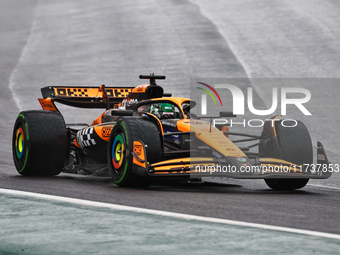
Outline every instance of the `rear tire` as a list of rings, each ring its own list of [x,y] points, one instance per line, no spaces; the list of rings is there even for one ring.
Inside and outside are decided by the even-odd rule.
[[[309,132],[306,127],[301,121],[296,121],[298,122],[297,126],[293,127],[285,127],[281,125],[282,120],[275,123],[278,143],[278,150],[270,150],[276,155],[269,155],[271,156],[291,162],[298,165],[303,165],[304,163],[311,164],[313,163],[313,151],[311,138]],[[294,179],[265,179],[266,184],[271,188],[275,190],[293,190],[303,188],[308,183],[309,179]],[[289,121],[284,121],[288,126]],[[263,150],[268,152],[268,147]],[[273,145],[274,143],[270,143]]]
[[[58,175],[64,167],[68,152],[68,141],[65,123],[63,117],[59,112],[45,111],[23,111],[18,116],[14,125],[12,143],[12,153],[15,166],[19,174],[26,176],[49,176]]]
[[[110,175],[116,185],[123,187],[147,187],[152,183],[152,179],[147,177],[140,176],[132,172],[133,156],[131,152],[133,152],[133,141],[138,140],[142,141],[147,146],[146,151],[147,161],[150,163],[154,163],[160,161],[162,152],[161,139],[157,126],[153,123],[143,118],[137,117],[124,117],[117,122],[112,130],[108,146],[108,167]]]

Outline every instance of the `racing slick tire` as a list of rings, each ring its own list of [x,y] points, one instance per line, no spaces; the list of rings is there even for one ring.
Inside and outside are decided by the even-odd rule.
[[[299,165],[303,165],[304,163],[311,164],[313,163],[313,150],[311,138],[309,132],[306,127],[301,121],[297,121],[297,125],[294,127],[283,127],[282,120],[275,123],[278,145],[279,146],[278,150],[273,150],[275,155],[270,155],[290,162]],[[267,185],[274,190],[293,190],[302,188],[308,183],[309,179],[301,178],[288,178],[286,179],[264,179]],[[286,125],[290,125],[288,120],[285,120]]]
[[[12,143],[12,153],[15,166],[19,174],[26,176],[51,176],[58,175],[63,168],[68,154],[68,139],[65,122],[61,114],[57,112],[38,110],[33,111],[22,111],[18,116],[14,125]]]
[[[148,163],[154,163],[160,161],[162,152],[161,139],[157,126],[152,122],[140,117],[122,117],[115,125],[111,132],[108,148],[108,167],[110,175],[116,185],[123,187],[146,187],[152,184],[152,179],[144,176],[140,176],[132,172],[133,160],[133,141],[138,140],[142,141],[147,146],[146,153]]]

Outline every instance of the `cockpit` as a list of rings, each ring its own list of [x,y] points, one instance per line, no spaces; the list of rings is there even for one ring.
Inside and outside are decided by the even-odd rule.
[[[177,99],[179,100],[162,100],[148,101],[147,103],[140,105],[137,109],[137,113],[142,114],[149,113],[155,116],[160,120],[165,119],[179,119],[192,118],[191,114],[190,113],[190,109],[196,104],[192,101],[188,100],[183,100]],[[181,105],[181,107],[178,106]]]
[[[180,109],[176,105],[171,102],[154,102],[156,103],[147,104],[140,107],[136,110],[140,113],[150,113],[157,117],[159,119],[182,119],[183,115]]]

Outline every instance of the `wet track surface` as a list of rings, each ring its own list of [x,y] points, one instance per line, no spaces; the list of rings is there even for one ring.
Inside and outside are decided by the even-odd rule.
[[[75,1],[23,1],[1,1],[0,44],[0,104],[1,108],[0,187],[132,206],[220,218],[321,231],[340,234],[340,224],[338,218],[340,197],[339,174],[334,174],[329,180],[313,181],[302,190],[290,192],[272,192],[262,180],[208,180],[203,184],[170,184],[156,185],[146,189],[129,189],[116,187],[108,178],[101,178],[63,174],[50,178],[31,178],[19,176],[12,163],[11,146],[12,127],[19,110],[39,109],[40,88],[49,85],[109,85],[132,86],[140,84],[138,75],[153,72],[166,75],[168,79],[163,82],[165,91],[177,96],[189,96],[189,77],[250,77],[299,78],[304,77],[339,78],[340,51],[338,26],[340,20],[335,14],[340,7],[334,2],[305,1],[278,3],[271,1],[240,1],[242,5],[234,4],[230,1],[221,1],[210,7],[203,1],[141,1],[137,2]],[[326,116],[322,123],[318,117],[305,120],[313,138],[322,141],[332,162],[340,164],[340,155],[338,133],[339,118],[338,87],[326,88],[329,94],[322,97],[315,94],[315,110],[324,109],[317,116]],[[90,121],[100,113],[70,109],[65,113],[66,121]],[[260,86],[255,86],[257,105],[264,105],[267,91]],[[319,86],[314,91],[323,90]]]

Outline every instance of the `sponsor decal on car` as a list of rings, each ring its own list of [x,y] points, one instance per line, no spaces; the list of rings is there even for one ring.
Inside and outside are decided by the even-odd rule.
[[[112,129],[112,127],[103,127],[102,130],[102,136],[105,137],[109,137],[111,133]]]
[[[242,162],[246,162],[246,159],[244,158],[236,158],[236,160]]]
[[[99,92],[98,88],[69,88],[57,87],[59,88],[54,88],[55,94],[57,96],[61,96],[66,97],[64,96],[71,97],[97,97],[103,95]],[[113,97],[124,98],[128,96],[132,90],[131,88],[106,88],[106,90],[108,97]]]
[[[94,128],[92,126],[91,128],[87,128],[80,131],[78,131],[77,136],[77,143],[82,147],[84,147],[96,145],[96,143],[94,139],[91,136],[93,133]]]
[[[133,151],[134,149],[134,151],[137,155],[141,155],[142,153],[142,145],[134,144]]]

